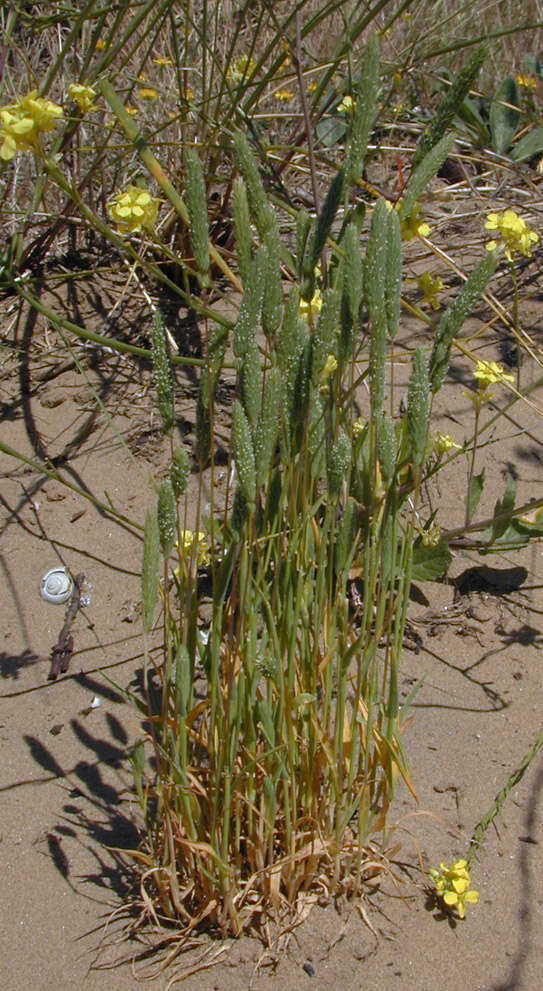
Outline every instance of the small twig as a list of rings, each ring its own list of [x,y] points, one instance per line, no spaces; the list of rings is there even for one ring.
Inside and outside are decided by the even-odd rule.
[[[64,624],[52,652],[51,668],[47,680],[56,680],[59,673],[65,673],[68,669],[70,661],[73,655],[73,638],[69,632],[80,606],[81,592],[85,577],[82,573],[77,575],[74,581],[74,586],[67,611]]]

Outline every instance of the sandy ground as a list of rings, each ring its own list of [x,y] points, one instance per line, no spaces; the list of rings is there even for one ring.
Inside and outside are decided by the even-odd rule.
[[[138,611],[141,531],[89,503],[58,482],[2,454],[0,565],[4,582],[0,606],[0,736],[2,740],[0,838],[3,865],[0,969],[7,991],[69,989],[125,991],[158,967],[153,959],[131,966],[130,959],[142,946],[122,938],[122,920],[113,917],[135,880],[120,850],[137,845],[139,821],[127,751],[140,734],[139,716],[110,682],[136,691],[141,683],[142,649]],[[456,608],[452,585],[421,585],[422,602],[412,604],[420,650],[403,652],[403,692],[423,678],[406,739],[418,804],[400,787],[391,818],[390,845],[402,841],[394,872],[404,880],[399,890],[389,881],[364,904],[369,927],[355,907],[314,911],[307,922],[265,959],[255,942],[203,943],[149,984],[160,988],[203,953],[210,968],[188,978],[186,987],[201,989],[288,988],[328,989],[334,983],[349,991],[369,986],[410,991],[439,988],[531,991],[541,986],[543,970],[543,874],[541,870],[543,757],[537,756],[490,831],[471,874],[481,898],[464,923],[453,925],[428,904],[418,858],[428,867],[464,855],[474,828],[542,728],[541,698],[543,557],[541,544],[520,553],[492,557],[483,563],[495,570],[477,585],[467,584]],[[21,347],[6,359],[1,377],[2,440],[30,458],[58,457],[61,474],[141,526],[152,497],[150,481],[166,464],[167,452],[153,408],[149,371],[131,359],[104,354],[98,362],[80,347],[77,352],[108,413],[97,407],[87,380],[75,367],[57,368],[64,356],[57,335],[42,318],[14,323],[14,302],[3,303],[5,336]],[[516,473],[520,499],[541,495],[543,420],[535,409],[516,406],[504,442],[487,446],[480,456],[490,480],[481,511],[491,513],[507,471]],[[75,650],[68,673],[49,683],[50,654],[64,620],[64,608],[43,603],[37,591],[42,573],[61,562],[92,584],[90,604],[79,612],[73,627]],[[439,428],[462,439],[471,412],[460,385],[469,381],[469,364],[455,359],[452,384],[440,398]],[[119,288],[96,295],[92,284],[67,297],[59,288],[57,302],[81,321],[98,320],[97,298],[109,313]],[[457,518],[465,477],[457,468],[431,495],[449,520]],[[190,442],[196,383],[188,376],[177,376],[179,427]],[[543,342],[540,296],[534,287],[524,315],[536,340]],[[457,578],[482,562],[465,552],[456,554],[451,573]],[[117,332],[135,316],[122,308],[115,317]],[[530,396],[543,407],[542,390]],[[480,355],[500,357],[491,347]],[[114,969],[95,969],[116,962]]]

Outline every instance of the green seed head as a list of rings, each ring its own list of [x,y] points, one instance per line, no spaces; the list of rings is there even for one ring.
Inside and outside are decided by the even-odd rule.
[[[236,177],[233,184],[233,214],[235,238],[239,271],[243,285],[246,286],[249,278],[252,256],[253,243],[250,222],[249,208],[245,183],[241,177]]]
[[[234,460],[241,490],[249,506],[254,506],[256,501],[256,470],[254,453],[249,422],[241,404],[239,400],[235,400],[233,405],[232,424],[232,447]]]
[[[413,366],[408,388],[407,419],[407,432],[411,450],[411,459],[413,464],[417,469],[422,467],[426,450],[429,408],[429,390],[428,363],[425,350],[421,347],[416,350],[413,359]]]
[[[168,434],[172,431],[175,422],[174,409],[174,392],[173,377],[165,328],[161,313],[157,309],[153,320],[152,347],[153,369],[159,411],[161,418],[164,432]]]
[[[209,255],[209,241],[207,207],[207,195],[205,183],[199,156],[195,149],[190,148],[186,150],[185,161],[185,177],[187,208],[189,213],[191,241],[197,267],[202,276],[207,276],[210,262]]]
[[[176,512],[174,494],[172,485],[169,479],[163,481],[159,489],[157,513],[160,545],[162,553],[166,559],[172,551],[175,539],[176,525]]]
[[[178,500],[186,491],[190,470],[190,465],[188,455],[184,449],[179,448],[174,451],[170,469],[170,478],[175,499]]]

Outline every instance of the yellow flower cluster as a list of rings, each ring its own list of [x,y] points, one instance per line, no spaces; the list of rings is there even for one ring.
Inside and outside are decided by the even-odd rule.
[[[247,80],[254,74],[256,67],[254,60],[247,55],[243,55],[235,59],[228,68],[226,75],[229,82],[237,86],[243,80]]]
[[[143,229],[152,231],[156,223],[160,199],[151,196],[148,190],[129,184],[125,191],[116,193],[107,204],[108,213],[117,225],[119,233],[124,234],[140,233]]]
[[[307,319],[321,312],[322,306],[322,295],[320,289],[317,288],[314,293],[311,300],[307,301],[301,298],[299,305],[299,316]]]
[[[502,212],[488,214],[485,224],[485,230],[496,231],[500,241],[492,240],[486,244],[486,250],[491,251],[495,250],[500,242],[504,245],[506,258],[511,262],[515,253],[519,253],[526,257],[530,258],[532,253],[532,245],[537,243],[539,238],[536,232],[528,228],[523,218],[510,208]]]
[[[354,102],[352,96],[346,94],[336,108],[338,112],[348,114],[352,114],[354,107]]]
[[[274,98],[279,102],[283,103],[291,101],[294,97],[294,93],[292,91],[285,89],[280,89],[274,93]]]
[[[486,390],[490,385],[498,383],[514,382],[514,376],[505,372],[499,363],[492,361],[486,361],[478,360],[475,370],[473,374],[478,383],[479,389]]]
[[[466,860],[462,859],[447,867],[444,863],[440,863],[440,870],[432,869],[428,872],[434,885],[437,897],[441,899],[446,907],[455,911],[460,919],[465,919],[465,904],[476,904],[480,894],[475,890],[470,889],[470,878]]]
[[[535,76],[525,75],[521,75],[516,76],[516,81],[519,87],[530,90],[535,91],[538,85],[538,81]]]
[[[197,534],[189,529],[182,532],[182,550],[185,556],[191,553],[195,544],[196,546],[196,551],[198,567],[209,567],[211,564],[211,549],[206,533],[199,531]]]
[[[461,449],[461,445],[455,442],[449,434],[444,434],[438,430],[436,434],[434,448],[439,457],[452,450],[457,450]]]
[[[68,87],[68,98],[77,104],[79,111],[83,114],[94,108],[94,102],[97,96],[96,92],[92,87],[77,83],[71,83]]]
[[[430,226],[425,222],[421,216],[420,204],[416,203],[408,217],[403,217],[400,211],[401,238],[405,241],[409,241],[416,237],[428,237],[431,231]],[[401,211],[401,199],[395,208]]]
[[[141,87],[138,91],[138,95],[140,99],[145,101],[152,102],[157,98],[158,94],[157,90],[152,87]]]
[[[439,298],[439,294],[444,290],[444,284],[439,276],[433,276],[427,271],[417,278],[417,286],[422,294],[422,301],[428,303],[434,311],[438,310],[440,305]]]
[[[52,130],[56,123],[63,118],[63,111],[61,107],[49,100],[37,96],[38,90],[32,90],[28,95],[15,103],[0,109],[0,158],[6,161],[12,160],[17,151],[38,150],[41,133]]]

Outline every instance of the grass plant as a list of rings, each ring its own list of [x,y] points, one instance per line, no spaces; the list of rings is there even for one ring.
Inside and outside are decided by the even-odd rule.
[[[445,43],[430,26],[414,28],[422,6],[416,2],[318,3],[306,0],[285,11],[244,1],[224,21],[220,5],[204,0],[178,5],[169,0],[105,7],[89,0],[77,16],[55,4],[15,4],[0,16],[8,56],[2,84],[2,204],[11,221],[0,270],[4,287],[71,334],[152,361],[158,414],[170,445],[170,472],[157,483],[144,528],[142,590],[145,649],[144,700],[134,699],[147,720],[146,740],[133,751],[134,782],[145,825],[145,840],[133,855],[141,870],[141,911],[144,918],[176,924],[185,937],[204,924],[227,936],[265,929],[271,916],[284,925],[314,901],[361,894],[368,880],[385,869],[390,806],[400,777],[414,795],[404,743],[410,699],[400,704],[400,665],[412,583],[418,577],[441,579],[461,539],[484,552],[520,547],[543,534],[541,515],[528,518],[510,483],[489,519],[474,521],[485,478],[475,470],[489,383],[510,389],[512,404],[525,398],[520,377],[475,365],[475,427],[463,445],[434,440],[432,420],[464,322],[489,288],[505,253],[516,293],[512,326],[519,351],[525,346],[518,315],[519,289],[510,241],[528,259],[538,236],[518,220],[484,249],[435,323],[430,348],[421,343],[410,353],[406,401],[399,410],[395,343],[406,303],[403,255],[408,239],[435,253],[420,207],[427,188],[452,153],[456,121],[490,54],[477,36]],[[91,333],[40,303],[36,272],[62,237],[76,248],[91,234],[137,271],[150,297],[151,350]],[[401,71],[414,89],[427,83],[438,59],[467,49],[463,71],[445,92],[424,130],[413,112],[395,145],[400,110],[390,108]],[[434,513],[425,514],[424,486],[455,459],[468,457],[465,526],[441,531]],[[199,374],[195,449],[178,446],[173,370],[186,363]],[[194,318],[203,340],[201,357],[180,354],[161,314],[160,298],[167,291]],[[227,456],[228,487],[225,498],[215,496],[220,426],[216,414],[217,390],[226,375],[234,388]],[[382,147],[410,159],[409,177],[388,195],[365,177]],[[44,76],[27,34],[40,28],[49,57]],[[162,652],[148,647],[160,601]],[[508,39],[512,26],[505,20],[494,33]],[[529,4],[532,21],[539,28],[539,5]]]

